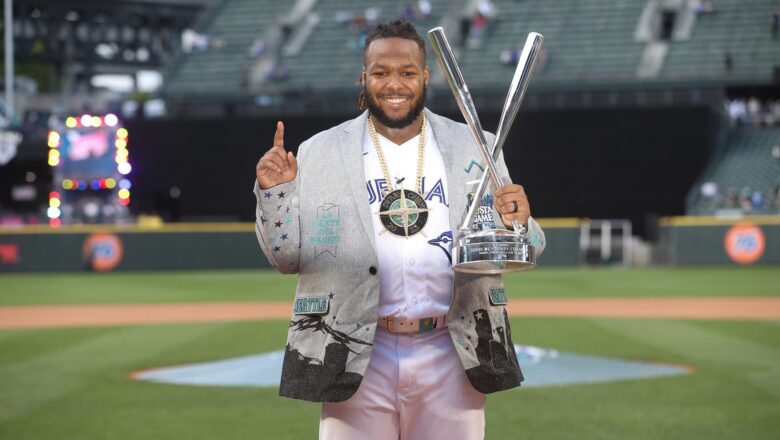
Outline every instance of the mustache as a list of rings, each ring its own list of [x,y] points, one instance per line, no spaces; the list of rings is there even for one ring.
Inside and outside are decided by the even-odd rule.
[[[364,83],[363,88],[363,95],[365,98],[365,103],[370,113],[382,124],[390,128],[403,128],[409,125],[415,121],[424,108],[427,95],[427,85],[423,87],[422,92],[414,103],[414,107],[406,115],[396,119],[391,118],[382,110],[377,101],[378,100],[388,96],[414,98],[413,94],[404,93],[400,94],[396,93],[384,93],[371,96],[368,92],[366,85]]]

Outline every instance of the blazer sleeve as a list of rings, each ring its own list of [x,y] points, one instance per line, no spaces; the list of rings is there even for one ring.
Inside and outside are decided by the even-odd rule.
[[[267,189],[261,189],[255,180],[253,192],[256,198],[256,213],[255,230],[258,241],[263,252],[271,264],[280,272],[286,274],[299,272],[301,239],[300,228],[300,209],[299,205],[300,177],[302,170],[300,152],[304,147],[300,146],[298,159],[299,167],[298,174],[293,181],[275,186]]]

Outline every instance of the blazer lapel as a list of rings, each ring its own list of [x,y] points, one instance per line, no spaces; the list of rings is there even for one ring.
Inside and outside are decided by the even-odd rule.
[[[433,113],[426,109],[425,113],[433,131],[445,165],[447,181],[447,195],[449,203],[449,213],[451,229],[455,238],[465,215],[467,198],[467,184],[469,176],[464,169],[466,159],[463,155],[464,147],[463,142],[473,142],[470,138],[466,139],[456,138],[454,130],[448,130],[440,116]]]
[[[365,173],[362,149],[367,119],[367,112],[365,112],[345,126],[340,136],[340,143],[341,163],[337,165],[343,167],[348,179],[348,192],[352,197],[364,230],[376,254],[377,250],[370,207],[366,187]]]

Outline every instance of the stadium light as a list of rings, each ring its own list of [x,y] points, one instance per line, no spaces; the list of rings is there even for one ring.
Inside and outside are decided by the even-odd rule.
[[[132,168],[130,164],[127,162],[123,162],[118,165],[117,169],[120,174],[125,175],[129,174]]]
[[[60,145],[60,134],[55,131],[51,131],[49,132],[48,141],[48,146],[52,148],[58,148]]]
[[[47,215],[50,219],[59,218],[61,215],[61,210],[57,207],[49,207],[47,210]]]
[[[54,167],[58,166],[60,162],[60,154],[58,150],[54,149],[50,149],[49,151],[48,162],[49,166]]]
[[[105,116],[104,120],[107,126],[112,127],[116,126],[118,122],[118,119],[116,115],[110,113]]]

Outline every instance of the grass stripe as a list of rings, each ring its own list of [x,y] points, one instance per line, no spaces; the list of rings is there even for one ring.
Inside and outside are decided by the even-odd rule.
[[[145,272],[129,272],[76,274],[0,274],[0,305],[47,304],[86,304],[203,302],[224,301],[290,300],[294,295],[297,279],[295,275],[281,275],[271,270],[235,271]],[[587,297],[643,297],[714,296],[780,296],[780,270],[774,267],[724,267],[716,269],[708,268],[597,269],[543,268],[530,272],[505,275],[506,291],[510,298]]]

